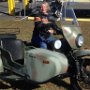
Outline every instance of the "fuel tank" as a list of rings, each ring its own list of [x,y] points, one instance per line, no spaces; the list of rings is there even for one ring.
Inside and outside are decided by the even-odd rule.
[[[29,75],[31,80],[36,82],[41,83],[46,81],[54,77],[67,72],[69,66],[67,57],[64,55],[64,54],[53,51],[48,50],[39,48],[34,49],[28,50],[25,52],[25,60],[24,64],[27,71],[26,71],[28,75]]]

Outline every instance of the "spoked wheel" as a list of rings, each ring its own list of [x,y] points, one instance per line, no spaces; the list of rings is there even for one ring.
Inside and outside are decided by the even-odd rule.
[[[82,71],[81,69],[82,73],[82,78],[80,82],[79,80],[79,84],[82,88],[90,90],[90,58],[85,58],[84,56],[82,66]]]

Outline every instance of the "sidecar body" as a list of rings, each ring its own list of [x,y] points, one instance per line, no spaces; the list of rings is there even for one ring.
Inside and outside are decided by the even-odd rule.
[[[67,72],[69,66],[68,64],[68,60],[67,58],[64,54],[53,51],[47,50],[46,49],[36,48],[31,46],[27,46],[23,43],[24,42],[20,40],[15,38],[16,37],[10,37],[10,35],[7,35],[5,38],[5,35],[3,39],[1,36],[0,41],[1,44],[0,49],[0,77],[3,79],[25,79],[32,80],[32,81],[41,83],[49,80],[54,77],[55,77],[59,75]]]

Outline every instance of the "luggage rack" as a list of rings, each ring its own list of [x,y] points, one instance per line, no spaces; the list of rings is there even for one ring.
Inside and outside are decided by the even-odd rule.
[[[20,28],[0,28],[0,39],[9,38],[16,38],[16,35],[19,34],[20,34]]]

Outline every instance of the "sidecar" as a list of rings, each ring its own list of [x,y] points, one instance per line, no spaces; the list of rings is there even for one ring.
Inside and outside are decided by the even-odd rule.
[[[18,80],[23,79],[29,80],[39,83],[45,82],[61,74],[63,74],[67,72],[69,66],[67,57],[64,54],[53,51],[53,52],[49,50],[38,48],[36,48],[32,46],[26,46],[23,41],[16,38],[16,34],[1,34],[0,37],[0,78],[5,80],[10,79]]]

